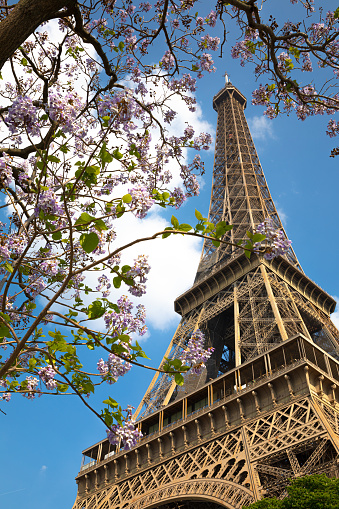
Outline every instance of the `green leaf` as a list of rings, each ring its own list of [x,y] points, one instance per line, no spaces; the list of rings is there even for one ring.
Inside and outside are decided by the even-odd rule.
[[[91,222],[93,222],[94,227],[100,232],[108,229],[105,223],[102,219],[97,219],[89,214],[85,212],[80,216],[75,223],[75,225],[78,231],[80,231],[88,227]]]
[[[8,272],[13,273],[13,269],[14,270],[11,264],[7,261],[6,260],[3,266]]]
[[[252,238],[252,241],[253,243],[260,242],[266,238],[266,235],[258,233],[255,233]]]
[[[195,210],[195,216],[199,221],[204,219],[201,213],[196,209]]]
[[[83,213],[82,213],[75,223],[75,226],[80,225],[86,225],[86,226],[91,222],[96,219],[96,218],[92,216],[85,212]],[[78,228],[79,230],[82,228]]]
[[[212,244],[216,247],[219,247],[220,245],[220,241],[214,240],[212,240]]]
[[[6,337],[11,338],[12,336],[9,329],[8,328],[5,324],[0,324],[0,337]]]
[[[132,200],[132,196],[129,194],[127,194],[122,197],[122,201],[125,203],[130,203]]]
[[[99,243],[99,238],[97,234],[93,232],[92,232],[88,234],[83,234],[81,235],[79,240],[81,245],[83,249],[86,253],[90,253],[94,251],[98,245]]]
[[[66,392],[67,391],[69,386],[67,384],[63,384],[59,383],[57,385],[58,391],[62,392]]]
[[[113,278],[113,283],[114,287],[118,289],[121,285],[121,281],[122,281],[120,277],[118,276],[117,276]]]
[[[29,369],[33,369],[35,366],[37,362],[37,360],[38,359],[33,358],[29,359]]]
[[[171,219],[171,223],[175,229],[178,229],[179,225],[179,222],[177,218],[173,215],[172,215]]]
[[[59,163],[60,161],[61,160],[57,157],[53,155],[51,155],[47,157],[47,160],[50,162],[54,162]]]
[[[61,239],[62,235],[60,231],[58,231],[52,234],[52,236],[53,240],[57,240],[56,241]]]
[[[180,224],[177,229],[181,231],[183,231],[187,232],[191,230],[192,230],[192,226],[188,224],[182,223],[184,224]]]
[[[339,17],[339,6],[334,12],[334,19],[338,19]]]
[[[184,383],[184,378],[182,374],[178,373],[177,373],[174,375],[174,379],[177,385],[182,386]]]
[[[26,58],[22,58],[21,60],[21,64],[25,66],[27,66],[28,62]]]
[[[122,159],[123,156],[118,149],[116,149],[112,152],[114,153],[112,154],[114,158],[119,160]]]
[[[100,301],[94,301],[93,303],[88,306],[88,317],[90,320],[100,318],[105,313],[105,309],[102,305],[102,302]]]
[[[103,143],[103,144],[99,153],[99,157],[101,161],[101,165],[103,169],[105,165],[113,161],[113,157],[106,149],[106,143]],[[106,118],[108,119],[111,117],[108,117]],[[102,117],[105,119],[106,117]]]
[[[101,232],[107,230],[108,230],[108,228],[105,223],[102,219],[96,219],[94,222],[94,227],[95,227],[97,231]]]
[[[102,402],[104,403],[102,404],[105,404],[113,408],[117,408],[118,407],[118,403],[110,397]]]
[[[60,147],[60,151],[64,153],[67,153],[69,151],[69,147],[68,149],[67,145],[61,145]]]

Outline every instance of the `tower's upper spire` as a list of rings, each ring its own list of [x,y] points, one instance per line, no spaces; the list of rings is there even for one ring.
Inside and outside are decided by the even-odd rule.
[[[277,229],[283,229],[282,224],[270,194],[250,132],[244,113],[246,105],[246,97],[229,81],[229,77],[225,73],[225,86],[213,97],[213,106],[218,114],[212,187],[209,215],[209,220],[214,223],[225,221],[233,226],[233,230],[224,237],[235,244],[246,237],[246,230],[252,230],[267,217],[271,217]],[[233,247],[222,244],[217,249],[210,240],[205,240],[196,280],[199,280],[218,268],[229,259],[239,254],[239,250]],[[297,259],[291,248],[287,256],[290,262],[300,269]]]
[[[225,72],[224,75],[225,79],[225,83],[226,85],[230,83],[229,75]]]

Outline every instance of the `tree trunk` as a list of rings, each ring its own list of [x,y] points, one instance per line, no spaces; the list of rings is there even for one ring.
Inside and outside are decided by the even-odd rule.
[[[8,59],[18,48],[37,28],[41,23],[57,16],[58,12],[65,7],[70,7],[76,4],[76,0],[19,0],[16,6],[10,11],[8,15],[0,24],[0,70]]]

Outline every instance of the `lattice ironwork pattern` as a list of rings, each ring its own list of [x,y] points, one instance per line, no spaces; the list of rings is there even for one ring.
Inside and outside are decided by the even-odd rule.
[[[300,333],[311,339],[334,357],[339,357],[338,343],[339,333],[329,317],[315,306],[304,296],[295,290],[278,275],[262,264],[237,279],[232,285],[217,293],[183,317],[173,338],[170,349],[165,357],[176,358],[185,347],[193,329],[200,328],[205,334],[207,346],[213,346],[215,350],[202,374],[198,376],[188,374],[183,388],[176,387],[168,375],[156,375],[138,408],[143,418],[163,405],[164,401],[169,402],[181,397],[183,393],[194,391],[209,380],[250,359],[268,350],[271,346]]]
[[[140,463],[137,469],[129,467],[128,453],[122,464],[125,468],[120,472],[116,466],[111,480],[100,478],[96,469],[92,474],[92,482],[87,475],[85,492],[77,499],[74,509],[138,509],[158,506],[169,509],[194,507],[193,501],[206,501],[202,507],[239,509],[261,497],[274,494],[283,497],[288,479],[315,472],[324,472],[334,476],[338,474],[337,462],[339,442],[337,433],[332,434],[328,431],[327,412],[332,414],[331,427],[339,415],[336,409],[327,405],[324,412],[311,397],[297,397],[290,395],[288,404],[278,405],[272,400],[273,408],[267,412],[258,411],[256,419],[242,419],[243,423],[235,427],[228,421],[218,428],[214,424],[218,422],[217,411],[213,414],[211,427],[205,435],[191,436],[182,447],[175,448],[164,454],[165,445],[158,447],[158,441],[152,451],[152,460]],[[204,416],[200,414],[197,422],[204,427]],[[242,408],[247,411],[245,400]],[[164,436],[159,442],[165,444]]]
[[[79,492],[73,509],[216,509],[221,508],[238,509],[268,495],[285,496],[288,479],[315,472],[324,472],[331,476],[339,476],[339,332],[329,318],[335,307],[335,300],[304,275],[292,248],[286,256],[270,262],[257,255],[252,255],[250,260],[230,247],[215,247],[206,239],[194,286],[174,302],[182,318],[163,358],[177,358],[186,347],[192,332],[199,328],[205,333],[206,346],[214,346],[214,352],[200,375],[186,374],[184,386],[178,387],[167,374],[155,375],[134,416],[139,416],[138,425],[145,436],[133,451],[112,450],[106,439],[85,452],[92,461],[78,474]],[[277,228],[282,226],[269,191],[244,114],[246,100],[235,87],[229,83],[213,98],[213,105],[218,114],[214,168],[209,218],[211,222],[225,221],[235,226],[226,238],[235,244],[267,217],[272,217]]]
[[[246,101],[240,92],[229,83],[214,97],[213,105],[218,114],[211,200],[209,214],[209,220],[214,223],[224,220],[233,226],[233,230],[224,238],[229,240],[234,244],[246,237],[246,230],[252,230],[267,217],[271,217],[276,227],[283,230],[282,225],[269,191],[266,181],[250,132],[244,112]],[[216,269],[220,263],[225,261],[237,252],[233,246],[226,247],[222,245],[218,248],[214,247],[211,241],[205,240],[201,259],[197,273],[197,281]],[[291,248],[287,256],[291,262],[300,268],[299,264],[294,252]]]

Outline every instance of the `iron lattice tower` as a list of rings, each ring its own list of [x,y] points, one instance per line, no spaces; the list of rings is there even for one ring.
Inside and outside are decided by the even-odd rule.
[[[79,487],[74,509],[122,509],[162,507],[166,509],[196,509],[239,508],[264,496],[275,494],[284,496],[287,479],[308,473],[325,472],[332,476],[338,474],[339,432],[339,396],[336,391],[339,381],[339,333],[328,316],[335,309],[335,301],[304,274],[292,249],[283,257],[268,262],[260,255],[252,255],[250,260],[241,252],[222,244],[217,249],[210,241],[205,240],[194,286],[175,301],[175,309],[183,317],[163,358],[178,358],[194,329],[200,328],[205,334],[207,346],[213,346],[215,350],[201,375],[186,374],[184,387],[177,387],[168,375],[155,375],[135,414],[144,437],[130,452],[119,450],[104,440],[84,451],[84,457],[91,460],[82,466],[77,479]],[[283,228],[269,191],[244,114],[247,99],[228,81],[213,99],[213,107],[218,113],[215,156],[209,219],[213,223],[223,220],[234,226],[225,237],[235,244],[267,217],[271,217],[276,227]]]

